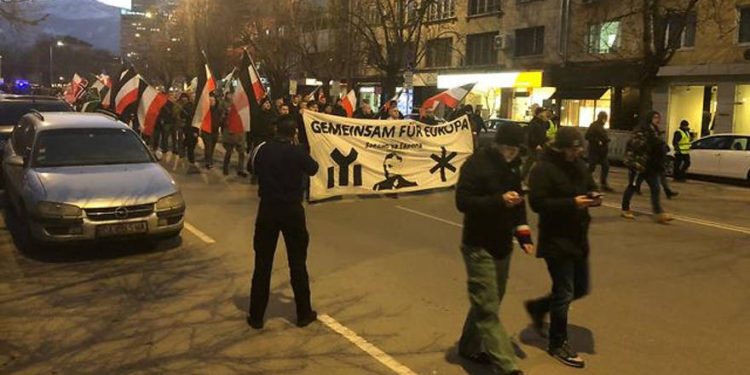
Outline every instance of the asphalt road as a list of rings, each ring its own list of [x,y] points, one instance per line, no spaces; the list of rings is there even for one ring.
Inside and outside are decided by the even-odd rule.
[[[464,268],[459,251],[462,216],[454,208],[452,191],[392,198],[350,199],[307,206],[308,224],[311,235],[309,266],[314,305],[325,318],[304,329],[297,328],[282,240],[276,258],[266,329],[260,332],[248,328],[244,320],[253,265],[251,242],[257,202],[256,188],[235,176],[224,178],[218,168],[195,175],[185,175],[185,165],[168,155],[163,163],[175,174],[189,206],[187,216],[190,230],[184,230],[181,241],[153,246],[137,243],[67,248],[45,253],[18,251],[11,233],[17,225],[7,211],[0,235],[0,374],[419,374],[489,374],[486,368],[461,361],[454,350],[468,306]],[[681,219],[667,226],[656,224],[644,213],[634,223],[619,219],[619,193],[606,196],[607,206],[594,210],[591,237],[592,295],[574,303],[570,315],[572,345],[584,355],[588,366],[582,370],[566,368],[545,355],[545,342],[532,333],[521,302],[545,293],[551,287],[543,261],[514,252],[508,289],[501,311],[502,321],[516,344],[521,368],[528,374],[745,374],[750,360],[750,229],[750,188],[703,182],[674,184],[681,196],[664,204]],[[621,191],[625,175],[617,169],[613,174],[614,185]],[[647,196],[636,198],[635,206],[647,212]]]

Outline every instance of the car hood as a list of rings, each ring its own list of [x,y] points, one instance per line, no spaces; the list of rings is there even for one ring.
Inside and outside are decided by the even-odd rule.
[[[178,189],[174,181],[168,173],[157,163],[145,163],[143,164],[134,164],[41,168],[35,170],[37,176],[44,189],[46,201],[59,202],[74,204],[82,208],[105,207],[114,207],[154,203],[160,198],[175,193]]]

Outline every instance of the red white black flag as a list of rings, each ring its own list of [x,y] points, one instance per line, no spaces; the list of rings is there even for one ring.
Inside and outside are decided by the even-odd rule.
[[[117,93],[114,96],[114,110],[118,115],[122,115],[126,109],[138,101],[141,77],[134,73],[132,76],[128,75],[127,80],[122,82],[118,89]]]
[[[355,92],[352,88],[342,100],[341,104],[345,111],[346,111],[347,117],[352,117],[356,104],[357,99],[356,96]]]
[[[420,113],[423,117],[426,109],[430,108],[434,110],[441,104],[451,108],[456,108],[461,101],[467,96],[476,83],[469,84],[452,88],[429,98],[424,101],[420,109]]]
[[[206,60],[207,60],[204,54],[204,63],[199,73],[198,77],[196,93],[196,99],[191,122],[192,126],[201,130],[206,133],[212,133],[212,124],[210,108],[210,93],[216,89],[216,82]]]
[[[235,76],[238,78],[239,82],[232,96],[232,102],[228,117],[228,130],[232,133],[250,132],[251,123],[251,99],[249,93],[253,92],[253,88],[251,76],[252,66],[252,62],[247,51],[244,51],[241,65]]]
[[[140,98],[137,114],[142,133],[148,136],[154,135],[153,134],[157,120],[162,109],[167,103],[168,99],[167,95],[159,91],[155,88],[144,81],[142,79],[140,84],[145,86]]]
[[[254,103],[259,106],[262,101],[267,95],[266,89],[264,87],[259,74],[253,61],[251,56],[245,50],[245,54],[249,60],[250,64],[247,69],[240,69],[242,70],[246,70],[249,74],[250,81],[252,89],[249,92]]]

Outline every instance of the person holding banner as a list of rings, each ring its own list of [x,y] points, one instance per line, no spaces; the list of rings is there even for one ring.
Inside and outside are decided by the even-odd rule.
[[[462,167],[456,190],[456,203],[458,210],[464,213],[464,226],[461,249],[467,271],[470,308],[458,346],[458,354],[470,360],[487,363],[504,374],[523,374],[516,365],[514,351],[509,337],[502,325],[498,312],[505,292],[508,276],[514,235],[524,252],[531,254],[535,252],[526,218],[525,204],[522,195],[519,154],[524,135],[522,128],[515,124],[504,124],[498,128],[493,146],[480,149],[468,159]]]
[[[255,266],[252,280],[249,311],[247,317],[247,322],[252,328],[261,329],[269,297],[270,280],[279,231],[283,235],[287,250],[291,281],[294,293],[297,312],[297,326],[305,327],[317,319],[317,313],[312,309],[310,299],[309,279],[306,267],[307,249],[309,241],[309,235],[306,227],[305,212],[302,205],[303,191],[303,178],[317,174],[319,166],[304,149],[293,143],[297,132],[297,123],[293,117],[285,116],[278,120],[276,137],[271,141],[261,145],[255,150],[252,160],[254,172],[258,175],[260,201],[255,226],[254,242],[255,258]]]

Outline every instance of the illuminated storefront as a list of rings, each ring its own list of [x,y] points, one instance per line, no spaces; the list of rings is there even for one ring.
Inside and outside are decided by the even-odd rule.
[[[559,103],[559,112],[561,125],[568,126],[587,127],[597,119],[598,113],[603,112],[611,115],[611,102],[612,90],[608,88],[594,88],[592,89],[581,89],[572,91],[561,91],[555,94]],[[609,128],[609,122],[604,126]]]
[[[524,121],[531,119],[533,108],[541,105],[554,93],[555,89],[548,87],[542,87],[543,72],[539,71],[523,72],[474,73],[468,74],[439,74],[437,78],[437,89],[448,89],[466,84],[477,83],[467,97],[465,103],[473,106],[482,108],[482,116],[486,118],[510,118],[515,120]]]

